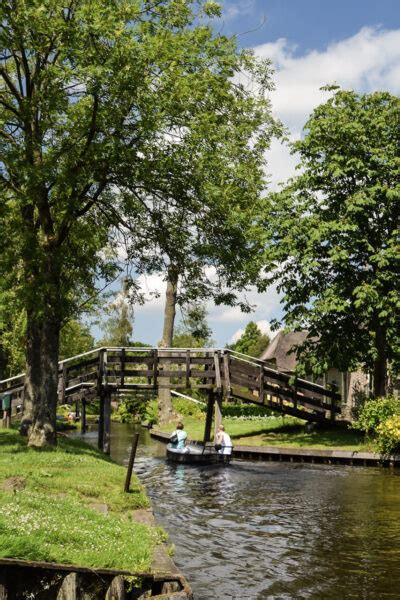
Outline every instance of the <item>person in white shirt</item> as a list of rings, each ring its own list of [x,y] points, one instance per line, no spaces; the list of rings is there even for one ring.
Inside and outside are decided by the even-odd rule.
[[[232,453],[232,449],[233,447],[231,439],[229,435],[225,430],[224,425],[220,424],[218,428],[218,431],[216,435],[215,442],[216,447],[221,447],[217,450],[220,454],[229,455]]]

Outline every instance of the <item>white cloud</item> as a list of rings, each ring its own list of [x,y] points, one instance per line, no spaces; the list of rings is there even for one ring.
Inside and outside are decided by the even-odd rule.
[[[257,56],[271,58],[275,67],[275,78],[276,89],[271,95],[274,113],[280,118],[289,129],[291,139],[299,139],[304,125],[313,109],[329,97],[329,93],[319,90],[323,85],[335,83],[346,89],[354,89],[362,94],[378,90],[387,90],[394,94],[400,93],[400,30],[387,31],[375,28],[365,27],[352,37],[331,44],[323,51],[312,51],[300,56],[296,54],[296,48],[285,39],[280,39],[273,43],[269,43],[258,46],[254,49]],[[271,174],[271,187],[276,188],[278,183],[285,180],[294,174],[295,157],[290,155],[288,148],[275,142],[267,154],[268,166],[267,172]]]
[[[287,40],[283,39],[256,47],[255,51],[258,56],[270,58],[274,61],[276,90],[271,94],[274,113],[290,128],[290,140],[298,139],[308,117],[314,108],[329,96],[320,90],[321,86],[332,83],[364,93],[376,90],[387,90],[394,94],[400,93],[400,30],[387,31],[375,28],[363,28],[356,35],[329,45],[325,50],[308,52],[303,55],[297,55],[295,47]],[[246,295],[248,301],[256,306],[254,312],[247,314],[234,307],[216,307],[210,302],[207,307],[209,324],[217,330],[221,343],[226,339],[238,337],[250,320],[265,324],[280,313],[279,295],[274,287],[261,295],[252,289]],[[163,275],[139,276],[140,288],[148,295],[156,290],[161,295],[135,310],[139,322],[142,315],[147,328],[161,320],[164,306],[166,285]],[[267,172],[271,174],[271,189],[294,174],[296,157],[291,155],[287,146],[274,142],[267,156],[268,162]],[[255,6],[252,0],[244,2],[227,2],[224,9],[224,19],[251,12]]]
[[[275,333],[276,332],[272,332],[270,324],[267,320],[263,319],[264,320],[260,320],[256,321],[256,324],[261,332],[262,333],[267,335],[271,340]],[[239,328],[241,329],[236,330],[234,334],[232,336],[229,342],[231,344],[232,344],[239,340],[239,339],[243,334],[245,329],[243,328]]]
[[[223,3],[223,7],[222,18],[225,20],[232,20],[237,17],[241,17],[251,15],[255,13],[256,4],[256,0],[239,0],[235,2],[231,0],[227,0]]]

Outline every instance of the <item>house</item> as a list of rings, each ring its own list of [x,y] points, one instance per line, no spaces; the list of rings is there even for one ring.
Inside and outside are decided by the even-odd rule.
[[[323,376],[318,378],[311,376],[305,378],[323,385],[334,384],[342,397],[342,413],[346,418],[350,418],[358,397],[361,395],[369,394],[370,388],[370,375],[361,371],[349,372],[341,372],[335,368],[330,368]],[[297,363],[296,352],[292,350],[297,346],[301,346],[308,336],[308,331],[305,330],[296,332],[289,332],[279,331],[259,358],[270,363],[278,370],[290,374],[294,374]]]

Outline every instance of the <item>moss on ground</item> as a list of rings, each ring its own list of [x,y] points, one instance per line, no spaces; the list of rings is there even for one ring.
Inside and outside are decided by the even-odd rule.
[[[27,447],[26,441],[16,430],[0,430],[0,557],[59,562],[91,567],[102,567],[139,571],[150,570],[154,547],[162,537],[160,530],[135,522],[132,517],[133,510],[150,506],[140,482],[133,475],[130,494],[123,493],[126,470],[95,449],[81,442],[61,437],[57,448],[52,450],[37,450]],[[107,514],[101,514],[93,507],[94,503],[107,505]]]

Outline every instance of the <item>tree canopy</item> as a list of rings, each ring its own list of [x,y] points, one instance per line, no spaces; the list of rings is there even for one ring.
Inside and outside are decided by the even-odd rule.
[[[234,80],[239,71],[255,63],[250,54],[237,51],[235,40],[214,33],[208,20],[220,11],[216,2],[182,2],[178,0],[77,0],[66,4],[59,0],[33,0],[27,3],[4,0],[0,5],[0,225],[3,233],[0,274],[17,273],[15,291],[26,315],[26,371],[22,430],[28,432],[30,445],[42,446],[56,443],[55,427],[60,329],[92,297],[99,279],[106,281],[116,277],[116,262],[106,247],[115,247],[119,240],[111,234],[116,222],[123,222],[128,204],[121,201],[129,190],[129,217],[146,204],[146,198],[160,189],[156,184],[160,170],[164,169],[163,183],[169,180],[168,158],[174,137],[190,129],[193,141],[203,139],[205,131],[223,133],[218,121],[225,123],[224,135],[229,136],[229,120],[239,115],[247,95],[244,86],[235,85]],[[272,127],[268,111],[262,104],[253,108],[259,116],[260,136],[244,120],[240,126],[243,147],[253,137],[255,153]],[[218,147],[218,134],[210,138],[210,146]],[[230,103],[233,108],[226,119],[224,110]],[[238,90],[237,101],[232,105],[233,89]],[[240,156],[240,137],[235,136],[239,147],[234,156]],[[182,194],[175,202],[185,202]],[[223,147],[230,152],[229,142]],[[264,77],[260,70],[260,86]],[[165,160],[160,162],[160,150]]]
[[[270,340],[266,334],[263,334],[255,322],[250,321],[246,326],[244,331],[240,338],[234,343],[228,346],[229,349],[254,357],[259,358],[269,344]]]
[[[400,134],[400,99],[382,91],[365,95],[333,88],[333,95],[326,103],[316,108],[305,126],[304,138],[294,144],[293,150],[299,154],[299,173],[281,193],[271,194],[266,225],[270,234],[269,265],[273,273],[271,280],[278,282],[278,289],[283,293],[285,325],[293,329],[307,329],[310,334],[301,354],[309,369],[324,371],[331,365],[345,371],[361,366],[374,372],[375,395],[384,395],[386,386],[386,369],[388,362],[393,364],[399,360],[399,260]]]

